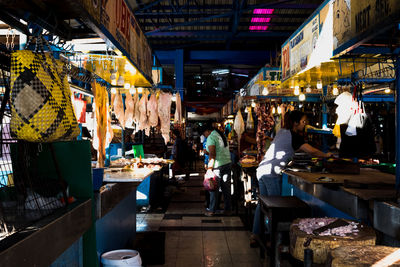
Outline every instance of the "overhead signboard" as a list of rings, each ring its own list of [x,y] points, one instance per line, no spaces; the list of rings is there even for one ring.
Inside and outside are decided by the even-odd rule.
[[[362,40],[361,36],[367,38],[373,36],[373,33],[382,29],[386,26],[394,23],[393,16],[397,16],[399,19],[400,4],[400,0],[365,0],[361,1],[357,0],[332,0],[334,8],[334,35],[334,53],[335,55],[345,51],[353,45]]]
[[[152,77],[152,53],[147,41],[127,3],[123,0],[115,0],[113,1],[102,1],[101,20],[102,25],[122,48],[126,54],[126,55],[148,78]]]
[[[332,55],[332,36],[327,39],[326,36],[329,31],[331,36],[332,34],[332,5],[329,1],[325,1],[310,17],[282,46],[282,80],[286,80],[291,77],[303,71],[307,70],[320,64],[324,60],[328,60]]]

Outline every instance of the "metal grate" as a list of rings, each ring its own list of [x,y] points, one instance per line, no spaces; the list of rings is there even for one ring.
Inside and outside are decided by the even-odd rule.
[[[9,90],[10,73],[6,71],[4,66],[10,66],[10,53],[5,57],[6,51],[0,51],[3,59],[8,57],[8,62],[0,62],[0,82],[2,89],[0,93],[1,106],[0,119],[1,123],[0,130],[0,224],[0,240],[1,240],[14,233],[25,229],[37,221],[52,213],[57,209],[65,206],[66,184],[59,179],[40,174],[36,163],[42,151],[42,145],[38,144],[28,143],[15,140],[11,134],[10,129],[11,111],[9,98],[7,94]]]

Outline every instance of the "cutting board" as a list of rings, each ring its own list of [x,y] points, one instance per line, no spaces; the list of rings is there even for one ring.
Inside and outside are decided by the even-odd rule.
[[[356,267],[375,266],[383,266],[400,267],[400,248],[395,247],[379,246],[344,246],[333,249],[330,253],[326,266],[337,267]]]
[[[319,264],[324,264],[328,257],[330,250],[339,247],[349,245],[357,246],[358,245],[375,245],[376,237],[375,232],[372,228],[365,225],[362,227],[359,226],[359,231],[357,235],[347,236],[343,237],[337,236],[316,236],[312,234],[308,234],[305,232],[299,229],[298,224],[301,219],[296,219],[292,224],[290,228],[290,252],[292,256],[299,260],[304,261],[304,249],[308,248],[313,250],[313,262]],[[307,240],[311,239],[307,247],[304,247],[304,242],[305,244]],[[345,221],[351,222],[349,219]]]

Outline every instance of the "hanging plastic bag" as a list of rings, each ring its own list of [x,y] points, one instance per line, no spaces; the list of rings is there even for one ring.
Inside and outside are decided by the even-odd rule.
[[[357,134],[357,128],[363,128],[365,124],[367,118],[367,114],[365,112],[364,102],[359,101],[357,109],[354,112],[354,113],[350,119],[348,125],[348,127],[345,133],[349,136],[356,136]]]
[[[218,185],[217,176],[214,174],[213,176],[207,175],[207,172],[204,177],[203,185],[205,189],[205,190],[210,191],[216,191],[218,189]]]

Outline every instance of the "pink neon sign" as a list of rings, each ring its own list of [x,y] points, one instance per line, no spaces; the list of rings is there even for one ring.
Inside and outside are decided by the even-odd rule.
[[[253,11],[253,15],[265,15],[272,14],[274,11],[274,9],[254,9]],[[252,17],[251,19],[251,23],[269,23],[271,19],[272,18],[266,17],[268,18],[258,17]],[[268,25],[250,25],[249,28],[250,31],[265,31],[268,29]]]

